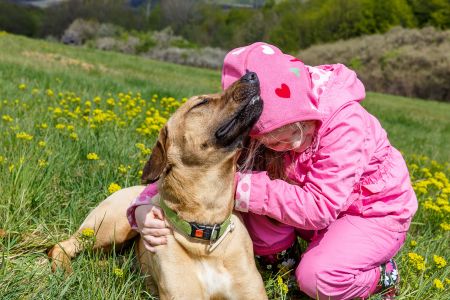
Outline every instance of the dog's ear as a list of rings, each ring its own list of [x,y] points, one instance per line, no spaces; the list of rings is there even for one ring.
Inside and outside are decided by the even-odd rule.
[[[161,174],[164,170],[167,164],[166,141],[167,143],[167,127],[165,126],[160,130],[158,139],[156,144],[152,151],[151,155],[149,159],[144,167],[143,172],[141,179],[142,183],[145,184],[152,183],[158,180]]]

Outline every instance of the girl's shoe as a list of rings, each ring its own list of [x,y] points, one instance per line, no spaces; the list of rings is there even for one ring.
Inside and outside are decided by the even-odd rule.
[[[374,300],[378,299],[383,300],[388,300],[395,299],[399,292],[399,285],[400,279],[398,271],[397,265],[393,259],[390,259],[388,262],[380,266],[380,280],[375,291],[376,295],[370,298]]]

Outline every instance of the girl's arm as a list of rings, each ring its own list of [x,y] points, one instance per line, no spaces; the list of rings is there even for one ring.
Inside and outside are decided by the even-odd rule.
[[[350,105],[337,114],[326,128],[322,128],[324,132],[321,138],[319,150],[314,154],[313,162],[302,187],[290,184],[282,180],[270,180],[266,172],[260,172],[249,174],[240,174],[236,194],[236,210],[249,211],[257,214],[266,215],[281,222],[299,228],[313,230],[323,229],[336,219],[341,212],[347,209],[352,200],[350,196],[363,171],[363,167],[368,161],[366,124],[362,110],[354,105]]]
[[[151,200],[158,192],[157,183],[155,182],[156,183],[149,184],[138,197],[133,200],[127,210],[127,217],[130,224],[131,228],[135,230],[138,229],[137,223],[136,222],[135,213],[136,209],[138,206],[151,204]]]

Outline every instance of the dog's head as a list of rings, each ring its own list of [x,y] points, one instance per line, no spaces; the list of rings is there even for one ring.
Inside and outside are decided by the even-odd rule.
[[[157,142],[147,163],[144,168],[142,178],[142,183],[151,183],[156,181],[161,177],[165,177],[171,174],[175,177],[188,173],[187,169],[198,169],[195,173],[208,172],[208,168],[215,168],[228,162],[235,163],[236,154],[242,145],[243,140],[262,113],[263,103],[259,96],[260,90],[259,81],[256,73],[248,72],[221,94],[195,96],[190,99],[175,112],[160,132]]]
[[[178,109],[160,131],[158,139],[150,157],[143,170],[142,183],[151,183],[172,172],[181,171],[185,168],[201,167],[206,169],[210,166],[216,166],[236,156],[237,150],[242,146],[243,140],[262,113],[263,103],[259,95],[259,81],[256,73],[248,72],[221,94],[194,96]]]

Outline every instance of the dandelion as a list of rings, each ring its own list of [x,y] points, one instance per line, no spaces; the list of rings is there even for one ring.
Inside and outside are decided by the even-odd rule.
[[[43,148],[46,147],[46,142],[44,141],[39,141],[38,144],[38,146]]]
[[[69,135],[70,138],[76,141],[79,139],[77,133],[73,132]]]
[[[410,242],[410,244],[413,248],[414,247],[417,245],[417,241],[413,240]]]
[[[98,155],[95,153],[88,153],[87,155],[87,159],[90,160],[98,160],[100,159]]]
[[[424,258],[420,255],[412,252],[411,251],[408,255],[410,263],[418,270],[421,271],[425,270],[425,263]]]
[[[95,232],[94,231],[92,228],[87,228],[83,229],[81,233],[82,237],[86,238],[90,238],[93,237]]]
[[[112,194],[117,191],[121,189],[121,186],[115,183],[111,183],[108,188],[109,193]]]
[[[40,168],[44,168],[44,167],[48,166],[48,162],[42,159],[39,159],[38,161],[38,165]]]
[[[445,231],[450,231],[450,224],[448,223],[444,222],[440,224],[440,227]]]
[[[46,92],[47,96],[51,97],[54,96],[54,92],[50,89],[47,89]]]
[[[20,132],[16,134],[16,138],[19,139],[28,140],[28,141],[33,139],[33,136],[25,132]]]
[[[444,286],[441,280],[437,279],[434,279],[433,284],[434,282],[434,286],[438,289],[442,289],[440,290],[444,289]]]
[[[442,257],[437,255],[435,255],[434,254],[433,259],[435,263],[439,269],[445,267],[447,264],[446,260]]]
[[[13,118],[11,116],[7,115],[3,115],[2,118],[3,121],[8,122],[12,122],[13,120]]]
[[[115,104],[115,102],[113,98],[108,98],[106,101],[107,104],[111,106],[114,106]]]
[[[56,124],[55,128],[61,130],[65,129],[66,127],[66,125],[64,124]]]
[[[48,124],[46,123],[42,123],[41,125],[40,123],[40,128],[43,129],[47,129],[48,128]]]
[[[17,87],[21,90],[25,90],[27,86],[25,86],[27,85],[23,83],[21,84]]]
[[[122,278],[124,275],[124,273],[122,269],[118,268],[114,268],[113,272],[115,276],[120,277],[118,278]]]
[[[118,168],[118,171],[123,174],[126,174],[129,168],[130,168],[132,167],[127,168],[127,167],[121,164]]]
[[[14,164],[10,164],[12,165],[9,165],[8,169],[10,173],[12,173],[15,167]]]

